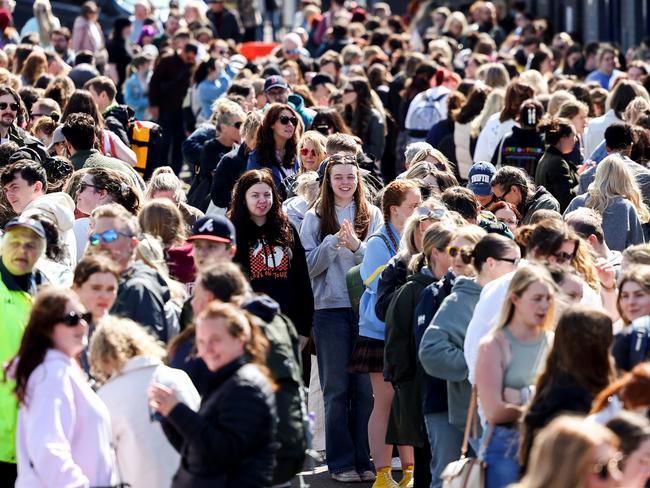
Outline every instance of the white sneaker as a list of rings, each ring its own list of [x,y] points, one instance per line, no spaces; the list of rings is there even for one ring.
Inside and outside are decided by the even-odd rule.
[[[332,473],[331,478],[336,481],[344,483],[350,483],[361,482],[361,478],[358,473],[354,470],[351,470],[338,473]]]
[[[393,457],[391,461],[391,467],[392,471],[402,471],[402,466],[401,459],[398,457]]]
[[[376,476],[373,470],[367,470],[365,471],[359,473],[359,474],[361,481],[366,482],[374,481],[376,480]]]

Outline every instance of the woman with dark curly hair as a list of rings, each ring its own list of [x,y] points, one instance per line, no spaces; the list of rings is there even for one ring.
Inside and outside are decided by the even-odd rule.
[[[347,124],[355,135],[359,136],[363,142],[363,149],[364,153],[374,156],[376,160],[382,160],[385,144],[385,120],[383,115],[374,107],[370,85],[364,78],[351,78],[343,89],[343,97],[344,111],[343,116]]]
[[[281,309],[294,323],[301,336],[309,337],[313,315],[313,295],[304,251],[297,231],[290,222],[283,210],[273,178],[269,170],[251,170],[242,175],[234,188],[232,201],[228,216],[235,225],[238,245],[234,261],[240,264],[248,276],[254,291],[267,294],[279,303]]]
[[[280,182],[287,177],[299,171],[299,164],[297,156],[297,149],[300,136],[304,128],[302,120],[290,106],[285,104],[274,103],[269,107],[264,116],[262,123],[257,132],[254,151],[249,156],[247,170],[268,168],[272,175],[276,187],[281,188]],[[287,195],[281,194],[280,196],[283,200]]]

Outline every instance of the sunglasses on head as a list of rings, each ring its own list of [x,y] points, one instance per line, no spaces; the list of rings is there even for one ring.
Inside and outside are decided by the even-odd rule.
[[[8,106],[13,112],[17,112],[19,108],[19,104],[15,103],[12,103],[0,102],[0,110],[5,110]]]
[[[58,321],[69,327],[74,327],[78,325],[82,320],[88,324],[92,321],[92,313],[88,312],[81,314],[76,313],[78,312],[71,311]]]
[[[326,125],[319,125],[315,127],[315,130],[326,136],[329,135],[330,126]]]
[[[438,208],[431,210],[425,207],[418,207],[415,211],[418,216],[420,221],[428,219],[436,219],[438,220],[447,214],[445,209]]]
[[[290,122],[295,128],[295,125],[296,127],[298,122],[296,117],[290,116],[292,117],[286,116],[282,116],[277,120],[283,125],[288,125]]]
[[[307,156],[311,154],[312,158],[316,156],[316,152],[315,149],[313,149],[301,148],[300,153],[303,156]]]
[[[621,464],[623,460],[623,456],[621,453],[617,453],[617,454],[606,462],[598,462],[593,465],[593,472],[599,479],[604,481],[610,478],[613,472],[621,472]]]
[[[461,247],[451,246],[447,248],[447,252],[450,257],[455,258],[459,256],[464,264],[471,264],[473,256],[473,252],[472,248],[468,247]]]
[[[130,234],[119,231],[112,229],[105,231],[101,233],[94,233],[89,236],[89,242],[91,246],[96,246],[103,242],[107,244],[111,243],[117,240],[120,236],[129,237],[133,237]]]

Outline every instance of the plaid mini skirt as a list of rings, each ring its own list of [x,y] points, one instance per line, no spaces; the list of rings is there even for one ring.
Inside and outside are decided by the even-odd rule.
[[[382,340],[359,336],[356,341],[352,354],[347,367],[347,371],[351,373],[382,373],[384,366],[384,341]]]

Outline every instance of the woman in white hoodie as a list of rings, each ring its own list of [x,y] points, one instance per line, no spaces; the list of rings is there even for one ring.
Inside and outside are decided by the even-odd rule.
[[[93,334],[89,349],[92,372],[98,381],[103,383],[97,393],[109,408],[112,428],[112,441],[115,447],[120,474],[124,483],[129,483],[132,488],[161,487],[170,486],[174,474],[179,466],[180,456],[168,442],[157,419],[149,413],[147,389],[151,383],[161,383],[175,390],[180,400],[194,410],[198,409],[200,401],[199,395],[186,373],[163,365],[161,360],[165,355],[165,350],[143,327],[128,319],[106,316]]]

